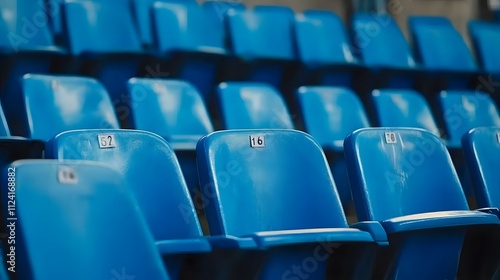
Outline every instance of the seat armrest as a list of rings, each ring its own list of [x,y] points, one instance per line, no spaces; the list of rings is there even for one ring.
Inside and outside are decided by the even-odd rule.
[[[351,228],[354,228],[370,233],[370,234],[375,242],[382,246],[388,246],[388,238],[384,228],[383,227],[379,222],[375,221],[363,221],[350,225]]]

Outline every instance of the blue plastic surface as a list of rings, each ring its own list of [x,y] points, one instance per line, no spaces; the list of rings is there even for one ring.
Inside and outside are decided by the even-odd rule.
[[[23,77],[22,83],[23,85],[23,95],[26,108],[28,122],[26,125],[29,132],[26,136],[30,138],[47,141],[59,133],[68,130],[77,129],[100,128],[119,128],[118,122],[110,99],[106,91],[99,82],[91,78],[64,76],[55,76],[28,74]]]
[[[271,86],[260,83],[232,82],[224,82],[219,85],[217,90],[219,101],[219,106],[225,129],[256,129],[261,128],[263,129],[270,128],[293,129],[293,124],[288,109],[280,93]]]
[[[238,1],[220,1],[214,0],[216,1],[205,1],[203,2],[203,6],[207,12],[211,15],[213,19],[219,22],[222,27],[223,25],[227,14],[229,10],[235,9],[238,10],[243,10],[246,8],[244,4],[242,2]]]
[[[462,91],[442,91],[439,95],[438,100],[441,117],[443,118],[446,130],[448,135],[447,144],[449,147],[456,148],[461,147],[461,141],[464,134],[474,127],[487,126],[500,126],[500,115],[498,109],[490,96],[482,92]]]
[[[478,64],[487,72],[496,74],[500,73],[500,58],[497,54],[497,51],[500,47],[500,24],[496,22],[477,21],[469,21],[468,28],[472,44],[474,48]]]
[[[161,260],[145,222],[138,210],[130,190],[117,172],[101,165],[81,161],[61,163],[56,161],[42,160],[16,161],[10,168],[15,168],[16,178],[16,229],[17,235],[16,250],[18,279],[45,279],[49,280],[70,279],[108,279],[125,276],[147,279],[168,279]],[[4,169],[3,180],[7,180],[8,169]]]
[[[440,137],[440,133],[429,105],[423,96],[419,93],[413,90],[407,89],[378,89],[371,92],[371,100],[374,106],[378,121],[378,125],[382,127],[409,127],[422,128],[427,130]]]
[[[478,207],[482,208],[489,207],[495,207],[500,208],[500,188],[498,188],[498,167],[500,163],[500,127],[480,127],[473,129],[463,136],[463,148],[466,156],[467,162],[473,183],[474,191]]]
[[[0,104],[0,136],[10,136],[10,130],[5,116],[4,113],[2,104]]]

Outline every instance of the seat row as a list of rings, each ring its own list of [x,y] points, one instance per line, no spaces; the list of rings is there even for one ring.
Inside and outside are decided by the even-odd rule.
[[[204,237],[173,149],[161,136],[145,131],[108,129],[67,131],[57,135],[43,146],[45,160],[13,158],[12,140],[0,140],[4,171],[1,185],[3,210],[8,225],[16,224],[15,230],[7,227],[16,244],[4,242],[7,269],[14,262],[19,279],[99,279],[124,276],[152,279],[178,279],[189,272],[199,272],[192,279],[270,279],[289,278],[328,279],[332,277],[351,279],[370,279],[377,276],[398,279],[454,279],[462,267],[483,268],[483,260],[496,261],[483,276],[492,277],[500,268],[498,250],[476,256],[462,249],[467,232],[474,228],[486,236],[494,232],[492,242],[498,242],[499,228],[498,195],[496,166],[500,150],[500,128],[479,128],[471,131],[464,139],[477,187],[483,209],[470,211],[447,149],[436,135],[421,129],[397,128],[364,128],[349,134],[344,145],[359,223],[348,225],[325,156],[320,146],[310,135],[294,130],[230,130],[215,132],[203,137],[197,144],[198,170],[210,235]],[[17,146],[32,150],[35,142],[17,139]],[[200,264],[189,271],[190,257]],[[7,207],[9,200],[15,200],[15,207]],[[490,242],[484,248],[496,248]]]

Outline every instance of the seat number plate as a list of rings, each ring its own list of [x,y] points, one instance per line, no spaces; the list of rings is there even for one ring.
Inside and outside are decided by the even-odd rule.
[[[116,142],[113,134],[102,134],[97,136],[99,137],[98,138],[99,148],[103,149],[108,148],[115,148],[116,146]]]
[[[385,132],[385,139],[387,144],[393,144],[397,143],[396,134],[393,132]]]
[[[265,147],[265,137],[262,135],[250,135],[249,139],[250,141],[250,147],[253,148],[261,148]]]

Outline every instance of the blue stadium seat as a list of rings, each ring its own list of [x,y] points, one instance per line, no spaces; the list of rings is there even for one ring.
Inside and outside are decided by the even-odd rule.
[[[352,51],[349,36],[344,25],[339,17],[332,12],[315,10],[308,10],[296,16],[295,23],[295,37],[297,48],[297,56],[305,66],[303,70],[304,79],[306,84],[315,84],[351,86],[353,72],[359,67],[358,63]]]
[[[16,130],[23,121],[22,108],[21,109],[22,100],[20,92],[20,79],[24,74],[33,72],[40,73],[49,73],[51,68],[58,59],[66,52],[56,46],[47,22],[49,17],[41,4],[44,1],[37,2],[26,0],[5,0],[0,2],[0,35],[0,62],[2,69],[0,76],[0,90],[2,93],[1,98],[4,105],[4,111],[11,128],[13,135],[21,135],[21,131]],[[11,104],[6,107],[5,104]]]
[[[68,130],[78,129],[103,128],[119,128],[118,120],[113,109],[113,105],[104,87],[97,81],[91,78],[64,76],[53,76],[28,74],[23,77],[22,81],[24,102],[26,107],[24,111],[27,116],[27,122],[24,129],[26,137],[43,141],[47,141],[59,133]]]
[[[495,22],[477,21],[470,21],[468,25],[469,34],[474,48],[478,64],[483,68],[481,69],[487,72],[487,73],[500,74],[500,59],[496,54],[496,52],[500,46],[500,24]]]
[[[343,205],[345,207],[351,204],[352,200],[349,185],[345,163],[343,147],[343,141],[346,136],[357,129],[370,126],[366,113],[361,102],[354,92],[347,88],[335,87],[300,87],[297,91],[298,101],[302,117],[305,130],[320,144],[327,155],[332,173]]]
[[[221,236],[221,242],[214,242],[215,246],[224,245],[230,248],[239,247],[235,244],[223,243],[226,235],[235,236],[231,241],[237,241],[241,244],[252,240],[262,251],[253,251],[254,257],[263,262],[250,273],[258,273],[261,279],[292,279],[298,275],[308,279],[325,279],[328,259],[341,262],[350,259],[339,268],[346,269],[353,266],[353,273],[362,278],[370,275],[370,262],[365,257],[378,243],[385,245],[385,236],[382,229],[378,223],[362,223],[349,228],[341,206],[339,198],[324,155],[319,145],[308,135],[302,132],[290,130],[234,130],[215,132],[201,139],[197,145],[198,166],[210,231],[213,236]],[[342,243],[338,251],[318,244]],[[245,259],[248,265],[254,260],[251,256]],[[346,255],[340,254],[344,245],[346,246]],[[360,246],[354,249],[347,244]],[[356,258],[347,258],[358,253]]]
[[[428,73],[436,77],[435,86],[438,89],[465,89],[469,87],[472,79],[476,77],[478,69],[470,51],[460,33],[454,27],[449,19],[442,17],[418,16],[412,16],[408,21],[417,60],[421,63]]]
[[[202,232],[196,213],[174,152],[164,139],[157,135],[149,132],[129,130],[78,130],[61,133],[46,144],[46,157],[64,160],[83,160],[100,162],[118,171],[132,191],[151,231],[159,251],[167,259],[166,266],[173,279],[177,279],[184,259],[189,254],[211,251],[209,242],[202,238]]]
[[[205,1],[203,2],[203,6],[210,15],[217,21],[221,24],[222,30],[224,30],[224,26],[223,25],[225,21],[226,15],[228,11],[234,9],[239,10],[243,10],[246,8],[244,4],[240,1],[225,1],[211,0],[209,1]]]
[[[257,82],[267,83],[277,88],[281,88],[285,71],[295,65],[296,56],[293,41],[293,29],[294,13],[290,8],[282,6],[257,6],[252,10],[237,10],[233,9],[227,12],[227,21],[229,36],[229,43],[232,49],[233,54],[241,59],[243,66],[238,65],[236,69],[230,67],[224,75],[226,79],[234,79]]]
[[[412,127],[425,129],[438,136],[440,136],[440,132],[429,105],[424,97],[416,91],[409,89],[378,89],[373,91],[372,92],[371,99],[374,109],[378,126],[385,127]]]
[[[396,279],[455,279],[457,273],[461,250],[466,230],[473,226],[490,225],[500,225],[498,216],[478,211],[470,211],[452,162],[445,145],[437,136],[423,129],[411,128],[368,128],[359,130],[348,136],[344,142],[347,163],[349,168],[349,178],[359,221],[379,221],[387,232],[389,239],[388,263],[381,265],[383,278]]]
[[[104,166],[86,162],[69,162],[63,163],[47,160],[26,160],[15,162],[3,172],[3,180],[8,180],[8,176],[15,173],[15,193],[16,207],[13,215],[16,233],[16,261],[17,279],[49,279],[53,280],[66,279],[121,279],[133,277],[144,279],[168,279],[159,254],[154,245],[153,239],[138,209],[131,193],[118,173]],[[2,189],[6,194],[9,189]]]
[[[204,103],[199,93],[193,86],[186,82],[177,80],[144,79],[134,78],[128,81],[129,94],[131,95],[133,105],[133,128],[141,130],[149,131],[164,137],[175,151],[183,172],[185,180],[194,198],[199,191],[198,184],[198,176],[196,166],[196,155],[195,150],[197,141],[203,136],[214,130],[211,121]]]
[[[219,85],[217,89],[220,113],[222,118],[224,129],[264,129],[266,128],[293,129],[294,125],[284,100],[279,92],[274,88],[266,84],[258,83],[234,82],[224,82]]]
[[[128,5],[116,5],[115,1],[88,1],[68,0],[63,6],[65,22],[65,35],[69,51],[75,61],[68,64],[70,69],[63,72],[91,76],[100,80],[106,88],[109,93],[117,111],[119,119],[123,127],[128,127],[130,106],[129,102],[130,98],[125,95],[126,89],[126,81],[139,73],[138,69],[144,58],[140,42]],[[147,69],[151,72],[162,69]]]
[[[161,58],[166,60],[165,66],[165,70],[169,72],[169,76],[188,81],[199,89],[205,100],[209,100],[215,86],[216,73],[219,68],[224,65],[227,57],[226,52],[224,30],[220,20],[216,18],[205,8],[196,4],[166,3],[156,2],[153,9],[156,44],[157,50]]]
[[[393,18],[388,14],[378,14],[358,13],[353,15],[351,22],[353,31],[354,40],[354,52],[360,56],[367,71],[361,77],[365,85],[359,90],[363,92],[374,88],[385,87],[398,87],[407,88],[412,87],[415,78],[416,64],[413,57],[411,49],[402,32]]]

